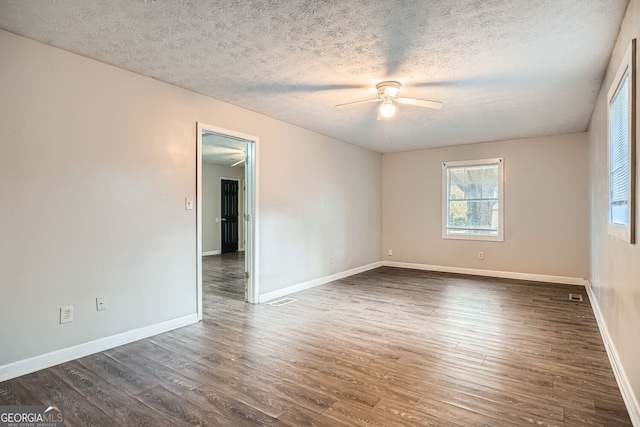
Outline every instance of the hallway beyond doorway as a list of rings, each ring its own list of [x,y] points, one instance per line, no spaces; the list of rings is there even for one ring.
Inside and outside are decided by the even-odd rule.
[[[203,300],[204,312],[206,315],[208,309],[221,299],[245,300],[244,292],[245,256],[243,251],[237,251],[218,255],[206,256],[202,256],[203,289]]]

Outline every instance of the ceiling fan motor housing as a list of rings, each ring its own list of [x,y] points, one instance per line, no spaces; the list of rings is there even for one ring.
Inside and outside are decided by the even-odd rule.
[[[401,84],[396,81],[384,81],[376,85],[380,99],[387,97],[396,98],[399,92]]]

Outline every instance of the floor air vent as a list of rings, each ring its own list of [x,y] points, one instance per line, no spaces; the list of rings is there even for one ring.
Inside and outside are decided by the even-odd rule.
[[[296,299],[290,298],[284,298],[274,301],[268,303],[268,305],[277,306],[282,306],[297,301]]]
[[[574,294],[570,293],[569,296],[569,300],[574,301],[583,301],[583,298],[581,294]]]

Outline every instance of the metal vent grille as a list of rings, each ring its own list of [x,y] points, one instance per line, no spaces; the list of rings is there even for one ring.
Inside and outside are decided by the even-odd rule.
[[[569,300],[574,301],[583,301],[583,298],[581,294],[574,294],[570,293],[569,296]]]
[[[269,301],[268,305],[277,306],[282,306],[297,301],[296,299],[290,298],[286,297],[288,298],[284,298],[270,302]]]

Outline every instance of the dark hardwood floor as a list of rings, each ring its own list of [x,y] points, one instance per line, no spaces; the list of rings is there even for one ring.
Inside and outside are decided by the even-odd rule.
[[[298,301],[282,306],[245,304],[244,298],[242,253],[204,258],[204,322],[67,363],[0,384],[0,405],[37,405],[53,403],[63,405],[68,426],[183,426],[246,426],[265,425],[298,426],[631,426],[607,357],[587,295],[582,287],[452,275],[383,267],[293,295]],[[569,292],[583,294],[584,302],[568,301]]]
[[[203,308],[213,308],[217,303],[222,303],[227,299],[245,301],[244,286],[244,279],[245,265],[244,252],[238,251],[220,255],[210,256],[206,256],[202,258],[203,289]]]

